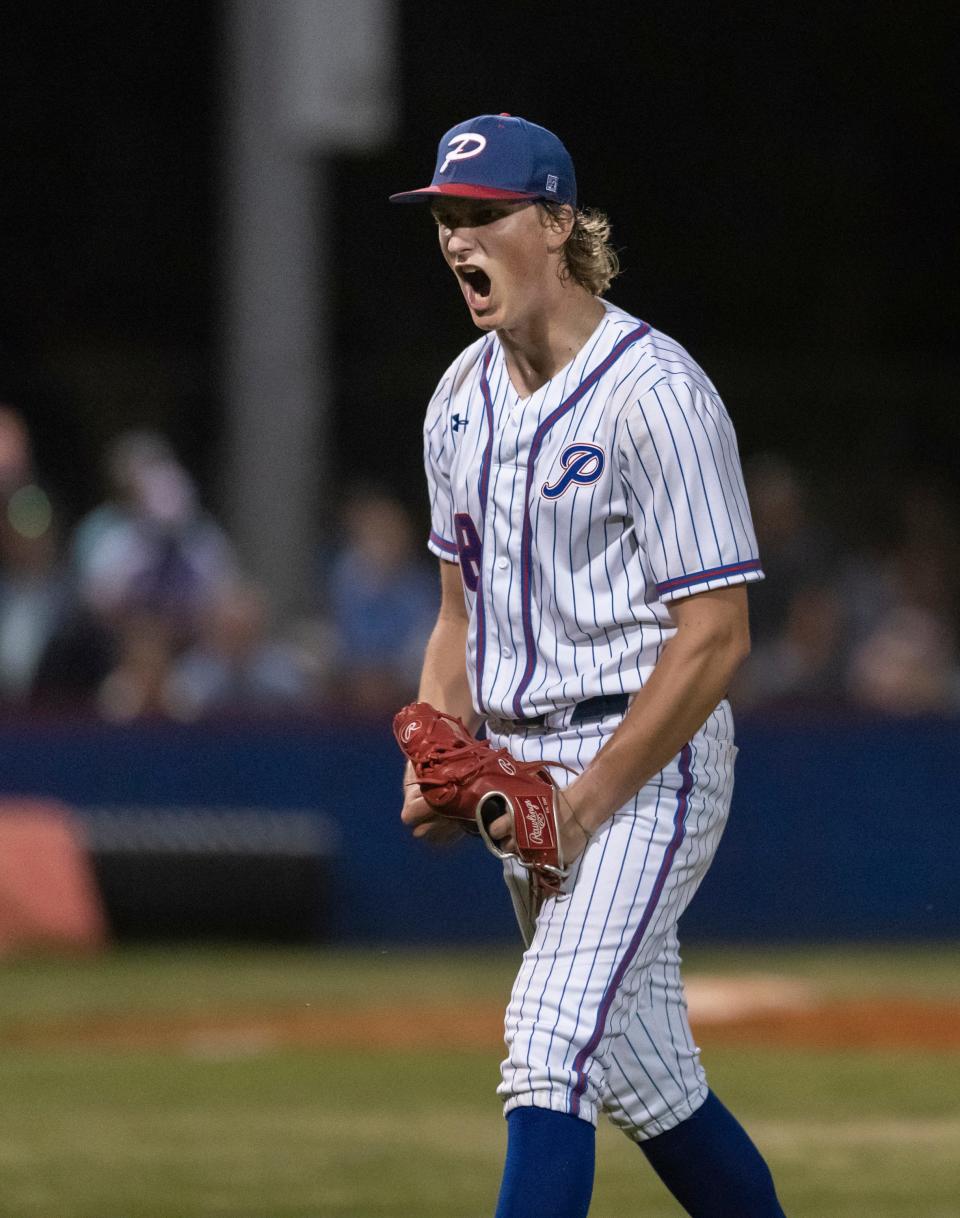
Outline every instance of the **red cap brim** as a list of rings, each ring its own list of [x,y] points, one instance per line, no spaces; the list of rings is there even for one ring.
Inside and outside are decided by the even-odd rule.
[[[412,191],[396,193],[388,197],[390,202],[415,202],[426,201],[435,196],[457,197],[473,199],[516,201],[535,199],[541,196],[534,193],[513,191],[484,186],[461,183],[451,183],[439,185],[432,185]]]

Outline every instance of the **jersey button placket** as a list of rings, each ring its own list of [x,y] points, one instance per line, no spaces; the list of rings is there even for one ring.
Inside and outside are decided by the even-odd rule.
[[[508,588],[513,588],[510,570],[517,570],[516,562],[517,492],[514,488],[513,468],[517,462],[517,447],[522,425],[522,415],[510,408],[500,415],[500,431],[494,446],[494,464],[504,467],[503,477],[496,482],[501,498],[506,491],[511,497],[506,501],[493,502],[493,481],[491,485],[491,498],[487,507],[487,535],[496,539],[491,549],[496,551],[497,557],[488,559],[489,573],[487,586],[491,591],[490,608],[491,628],[496,631],[496,644],[491,637],[491,645],[496,646],[502,662],[514,659],[515,649],[511,639],[511,628],[516,631],[516,616],[513,603],[518,595],[514,587],[507,601]],[[496,688],[489,691],[491,700],[496,701],[502,692],[503,671],[496,679]]]
[[[484,519],[484,542],[482,554],[483,581],[486,592],[486,622],[489,663],[484,665],[484,682],[483,705],[489,706],[495,703],[499,684],[496,675],[500,666],[496,658],[510,658],[509,635],[502,611],[505,576],[501,573],[505,567],[509,567],[509,559],[503,556],[509,525],[509,508],[495,499],[497,487],[502,492],[502,481],[497,478],[498,450],[495,444],[489,492]]]
[[[525,414],[518,419],[519,427],[515,452],[516,476],[513,484],[514,488],[510,511],[511,533],[511,544],[510,561],[512,565],[514,593],[508,608],[510,625],[516,645],[505,658],[518,657],[517,668],[521,670],[525,661],[523,625],[522,570],[522,537],[525,512],[525,492],[526,462],[530,444],[529,428],[525,425],[528,416]],[[508,696],[512,697],[513,688],[519,675],[514,671]]]

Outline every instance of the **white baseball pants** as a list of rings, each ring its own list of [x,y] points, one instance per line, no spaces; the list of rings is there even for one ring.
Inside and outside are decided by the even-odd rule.
[[[508,1112],[518,1106],[539,1106],[596,1122],[601,1111],[636,1141],[652,1137],[684,1121],[705,1101],[708,1088],[689,1026],[680,970],[677,922],[702,881],[717,848],[729,812],[735,755],[730,708],[724,701],[676,758],[594,834],[558,897],[547,900],[537,914],[532,905],[528,873],[509,860],[504,873],[528,947],[514,985],[505,1020],[506,1057],[498,1090]],[[561,761],[580,772],[620,722],[617,715],[597,723],[555,730],[526,728],[501,734],[495,721],[489,725],[490,742],[522,758]],[[557,782],[572,781],[573,776],[556,769]]]

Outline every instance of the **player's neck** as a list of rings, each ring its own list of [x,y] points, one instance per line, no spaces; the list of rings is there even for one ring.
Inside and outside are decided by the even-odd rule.
[[[578,286],[570,285],[550,307],[518,327],[497,331],[505,355],[508,374],[521,399],[530,396],[550,380],[575,357],[599,324],[604,312],[603,302]]]

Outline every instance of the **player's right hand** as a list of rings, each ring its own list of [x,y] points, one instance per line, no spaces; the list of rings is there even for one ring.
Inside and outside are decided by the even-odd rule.
[[[420,788],[413,775],[412,767],[408,762],[404,775],[404,798],[400,816],[402,823],[411,828],[414,837],[427,839],[437,844],[441,844],[453,841],[463,836],[463,830],[457,823],[441,815],[425,801],[420,792]]]

